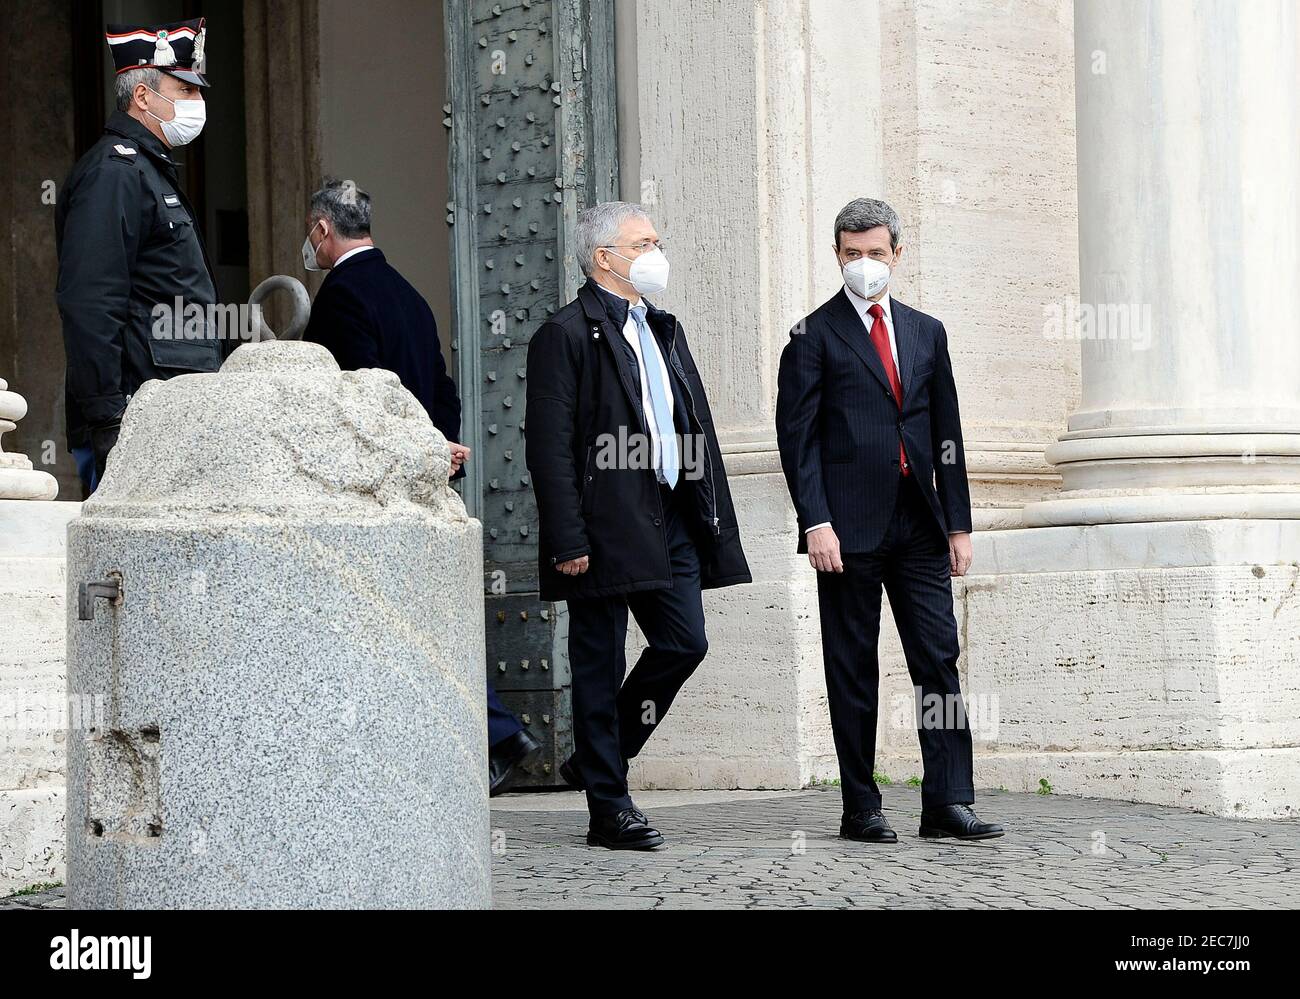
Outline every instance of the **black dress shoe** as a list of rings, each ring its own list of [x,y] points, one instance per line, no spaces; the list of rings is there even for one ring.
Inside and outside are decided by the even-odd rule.
[[[977,840],[1001,837],[1005,833],[1001,825],[980,821],[970,806],[965,804],[953,804],[922,811],[919,835],[925,838],[955,838],[963,840]]]
[[[864,842],[897,843],[897,835],[884,818],[883,813],[880,809],[870,809],[863,811],[845,814],[842,819],[840,830],[841,838]]]
[[[587,836],[588,845],[618,850],[651,850],[663,845],[664,839],[660,833],[648,824],[646,817],[640,810],[633,807],[608,815],[592,817]]]
[[[566,784],[573,788],[581,790],[585,790],[585,785],[574,764],[574,758],[571,757],[562,762],[559,768],[559,775]]]
[[[490,747],[489,760],[490,796],[495,796],[504,790],[516,767],[543,747],[526,729],[522,729],[511,736]]]

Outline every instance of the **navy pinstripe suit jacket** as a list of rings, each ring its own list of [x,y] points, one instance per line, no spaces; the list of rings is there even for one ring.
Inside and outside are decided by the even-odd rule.
[[[883,365],[858,314],[843,289],[793,328],[779,364],[776,427],[781,463],[798,518],[798,552],[806,552],[806,528],[829,520],[845,553],[870,553],[881,543],[894,510],[900,476],[898,442],[901,434],[911,468],[944,534],[971,530],[970,502],[958,402],[943,323],[890,298],[903,394],[902,411],[894,399]]]

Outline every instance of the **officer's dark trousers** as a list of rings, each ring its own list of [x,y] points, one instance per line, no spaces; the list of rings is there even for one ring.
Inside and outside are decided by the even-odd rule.
[[[83,484],[87,497],[94,492],[98,484],[98,478],[95,465],[95,457],[93,448],[87,446],[72,448],[71,451],[79,476]]]
[[[699,552],[682,519],[679,503],[691,501],[684,488],[674,491],[661,486],[672,577],[672,589],[651,590],[605,598],[569,600],[569,645],[577,768],[586,786],[589,809],[593,815],[609,814],[632,806],[627,784],[627,761],[635,757],[668,710],[678,691],[706,655],[707,646],[701,597]],[[629,608],[648,644],[626,680],[625,645]]]
[[[922,807],[973,802],[972,745],[956,668],[959,650],[949,566],[947,541],[912,475],[901,478],[895,510],[882,543],[870,554],[843,554],[844,573],[817,573],[824,664],[833,734],[839,763],[845,813],[881,807],[881,795],[873,776],[878,716],[878,647],[882,585],[887,593],[914,687],[919,687],[922,700],[919,712],[909,700],[907,718],[920,718],[918,732],[924,765]],[[890,706],[890,719],[899,713]]]

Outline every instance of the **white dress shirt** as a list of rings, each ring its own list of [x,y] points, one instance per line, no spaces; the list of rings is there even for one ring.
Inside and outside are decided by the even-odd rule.
[[[864,298],[845,286],[844,290],[850,302],[858,313],[863,323],[869,341],[874,318],[869,312],[871,305],[878,304],[882,307],[884,321],[888,334],[890,348],[896,371],[899,370],[898,353],[890,305],[890,298],[888,294],[883,295],[878,303]],[[824,522],[808,528],[805,533],[829,526],[831,522]]]
[[[368,250],[376,249],[373,245],[364,245],[352,249],[344,253],[336,260],[332,266],[336,267],[345,261],[352,257],[360,254]]]
[[[641,386],[642,406],[651,440],[653,466],[656,471],[656,477],[663,481],[661,470],[662,458],[661,432],[655,417],[653,404],[650,396],[647,365],[642,353],[639,330],[631,309],[646,304],[639,297],[636,302],[629,304],[627,317],[622,332],[637,358]],[[660,379],[670,413],[674,412],[675,402],[672,386],[657,338],[652,334],[650,338],[654,350],[653,369],[648,375]],[[670,426],[666,432],[675,434],[675,426]],[[606,289],[599,288],[602,293],[614,295]]]

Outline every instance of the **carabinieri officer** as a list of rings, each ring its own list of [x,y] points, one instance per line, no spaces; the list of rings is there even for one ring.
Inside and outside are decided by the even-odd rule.
[[[116,68],[116,110],[108,120],[103,137],[76,164],[60,192],[55,219],[59,269],[57,295],[66,351],[66,399],[68,442],[88,491],[98,483],[130,398],[144,381],[190,372],[214,372],[222,363],[224,344],[205,321],[202,329],[171,336],[172,327],[180,329],[180,316],[174,316],[163,337],[155,333],[154,306],[199,305],[206,317],[217,300],[212,270],[189,203],[178,184],[177,165],[168,152],[197,138],[205,121],[205,21],[201,18],[149,27],[108,25],[107,38]]]

